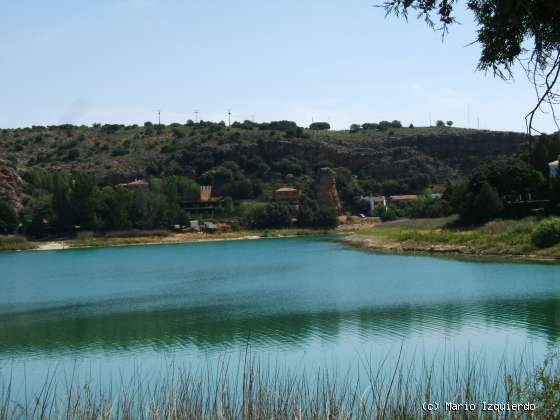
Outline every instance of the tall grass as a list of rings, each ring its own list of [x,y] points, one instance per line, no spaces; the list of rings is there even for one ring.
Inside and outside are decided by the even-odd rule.
[[[466,228],[459,228],[448,226],[438,227],[422,226],[423,220],[417,221],[417,225],[386,223],[374,228],[360,231],[358,235],[369,236],[378,236],[403,245],[404,248],[414,248],[430,250],[430,247],[452,247],[458,251],[462,250],[466,253],[477,254],[508,255],[517,255],[521,256],[530,255],[555,258],[560,258],[560,244],[542,249],[537,247],[532,240],[532,236],[539,222],[538,218],[528,217],[520,220],[498,220],[487,223],[481,226]]]
[[[36,248],[35,244],[26,240],[27,239],[23,237],[18,235],[0,235],[0,251],[26,250]]]
[[[0,389],[0,419],[236,419],[434,419],[547,418],[558,418],[560,414],[560,383],[556,363],[548,363],[535,371],[522,361],[513,369],[502,364],[497,374],[489,375],[485,364],[473,357],[465,363],[454,361],[447,363],[424,362],[420,365],[404,362],[399,353],[396,360],[374,364],[362,360],[362,379],[334,370],[323,370],[309,374],[291,371],[248,357],[235,366],[225,361],[201,371],[194,371],[173,365],[169,366],[159,382],[150,382],[140,372],[127,379],[121,377],[119,386],[97,386],[92,378],[81,382],[74,373],[61,383],[52,374],[34,396],[17,399],[13,396],[11,381],[5,381]],[[535,403],[535,411],[495,412],[482,412],[482,401],[493,402]],[[477,410],[451,412],[445,410],[445,401],[459,403],[472,402],[477,404]],[[423,402],[438,402],[439,410],[431,412],[424,411]]]

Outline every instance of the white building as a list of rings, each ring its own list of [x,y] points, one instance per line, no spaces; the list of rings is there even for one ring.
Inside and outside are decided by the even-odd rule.
[[[558,156],[558,160],[553,161],[548,163],[549,169],[549,176],[550,178],[554,178],[559,176],[559,164],[560,156]]]

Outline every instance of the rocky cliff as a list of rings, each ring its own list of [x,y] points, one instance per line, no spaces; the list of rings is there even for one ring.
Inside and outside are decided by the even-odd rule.
[[[318,204],[326,206],[335,207],[339,212],[341,209],[341,205],[336,186],[336,173],[331,169],[327,167],[318,169],[317,178],[315,185],[315,190]]]
[[[23,182],[16,169],[9,166],[4,163],[0,162],[0,200],[6,201],[13,207],[18,210],[22,208],[22,203],[19,193]]]

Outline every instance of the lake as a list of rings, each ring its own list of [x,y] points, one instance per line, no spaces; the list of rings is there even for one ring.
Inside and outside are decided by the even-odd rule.
[[[0,376],[10,377],[15,388],[39,386],[49,372],[76,370],[101,378],[125,375],[139,368],[156,374],[171,361],[197,366],[225,357],[238,358],[249,349],[253,354],[298,370],[329,366],[359,370],[362,356],[379,361],[403,347],[407,353],[436,359],[447,354],[481,354],[492,368],[499,360],[529,353],[539,362],[558,346],[560,335],[560,266],[550,265],[460,261],[420,256],[381,255],[354,249],[325,237],[291,238],[54,251],[1,253],[0,260]]]

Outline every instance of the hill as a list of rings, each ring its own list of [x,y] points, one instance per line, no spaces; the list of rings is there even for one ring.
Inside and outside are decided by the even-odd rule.
[[[304,130],[288,122],[283,122],[228,128],[221,124],[207,122],[191,123],[186,124],[127,126],[115,124],[97,125],[92,127],[67,125],[0,130],[0,157],[19,169],[38,168],[51,171],[60,170],[91,172],[104,184],[113,184],[151,176],[184,175],[204,184],[214,184],[218,189],[227,187],[234,181],[247,180],[253,184],[254,195],[272,185],[285,183],[308,184],[318,166],[327,166],[346,169],[337,171],[343,178],[353,175],[359,188],[369,192],[390,194],[418,192],[430,185],[443,185],[465,177],[477,165],[483,161],[506,157],[516,153],[524,140],[524,134],[452,128],[396,128],[388,130],[332,131]]]

